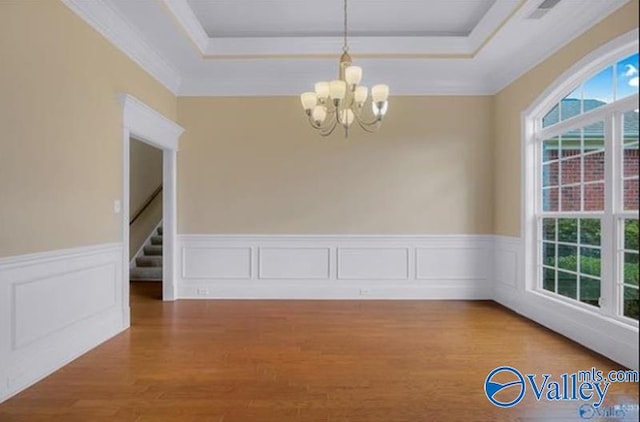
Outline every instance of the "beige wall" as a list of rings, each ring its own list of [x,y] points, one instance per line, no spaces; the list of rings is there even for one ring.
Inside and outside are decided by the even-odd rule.
[[[134,217],[135,213],[139,211],[150,197],[162,183],[162,179],[163,153],[161,149],[149,145],[135,139],[131,139],[130,146],[130,218]]]
[[[495,167],[494,176],[495,195],[494,214],[494,233],[501,235],[520,236],[521,196],[521,113],[556,79],[567,69],[583,57],[603,44],[633,29],[638,27],[638,0],[632,0],[631,2],[608,17],[497,94],[494,98],[494,128],[495,134],[493,163]]]
[[[251,98],[178,98],[178,121],[185,129],[178,158],[179,233],[320,234],[486,234],[492,233],[492,200],[491,147],[492,99],[488,97],[453,97],[393,97],[387,118],[380,132],[372,136],[356,129],[347,141],[338,132],[328,138],[319,137],[308,125],[298,99],[293,97]]]
[[[122,197],[122,111],[115,98],[116,94],[125,92],[134,95],[170,118],[175,118],[176,98],[60,2],[45,1],[2,0],[0,5],[0,126],[2,133],[0,140],[0,257],[27,253],[111,242],[121,240],[121,216],[113,213],[113,201]]]

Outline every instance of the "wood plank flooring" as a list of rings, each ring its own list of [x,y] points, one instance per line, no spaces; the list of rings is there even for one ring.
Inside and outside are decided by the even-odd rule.
[[[160,302],[160,284],[134,283],[132,287],[132,327],[0,406],[0,421],[197,421],[238,422],[269,421],[382,422],[405,421],[515,421],[578,420],[579,402],[548,403],[536,401],[529,392],[517,406],[502,410],[489,403],[482,391],[486,375],[497,366],[510,365],[525,373],[550,373],[554,375],[597,367],[605,372],[620,366],[489,301],[194,301]],[[638,383],[610,385],[605,404],[638,403]]]

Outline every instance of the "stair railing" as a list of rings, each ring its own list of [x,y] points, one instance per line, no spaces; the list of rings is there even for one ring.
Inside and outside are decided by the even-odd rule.
[[[130,225],[132,225],[136,220],[149,206],[157,196],[161,193],[163,189],[163,188],[162,184],[158,187],[154,191],[147,199],[139,209],[140,210],[136,211],[133,215],[133,218],[130,219]]]

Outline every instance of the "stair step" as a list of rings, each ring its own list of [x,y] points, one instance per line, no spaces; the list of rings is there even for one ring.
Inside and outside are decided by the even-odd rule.
[[[130,280],[162,280],[162,268],[158,267],[137,267],[130,270]]]
[[[162,245],[146,245],[148,246],[144,246],[143,250],[145,255],[156,256],[162,255]]]
[[[163,234],[163,226],[159,226],[161,227],[158,227],[157,231],[158,235],[162,236]]]
[[[160,236],[154,236],[156,235],[152,236],[151,237],[151,244],[154,245],[162,245],[162,242],[163,238],[160,234]]]
[[[136,266],[139,267],[162,267],[162,257],[161,255],[157,255],[155,256],[145,256],[137,257],[136,260]]]

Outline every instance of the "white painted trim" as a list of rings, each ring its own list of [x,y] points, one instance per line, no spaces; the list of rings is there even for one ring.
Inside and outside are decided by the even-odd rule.
[[[119,94],[118,99],[123,108],[123,125],[135,133],[136,138],[160,149],[178,151],[178,140],[184,130],[183,128],[133,96],[125,94]]]
[[[135,28],[129,25],[124,17],[106,1],[70,0],[62,0],[62,2],[81,18],[154,78],[172,93],[176,95],[181,82],[180,73],[169,63],[151,46],[144,39]]]
[[[151,237],[155,235],[156,235],[157,231],[158,228],[162,226],[162,219],[154,228],[147,237],[136,253],[130,261],[129,266],[130,270],[136,267],[136,258],[141,257],[144,255],[144,247],[150,245],[151,243]]]
[[[261,298],[306,299],[486,299],[491,298],[492,254],[492,236],[468,235],[437,236],[329,235],[180,235],[179,241],[180,254],[178,292],[179,298]],[[247,255],[238,253],[245,250]]]
[[[193,43],[195,44],[201,54],[204,54],[209,49],[210,39],[193,11],[193,10],[186,0],[164,0],[165,5]]]
[[[123,263],[124,279],[128,280],[129,246],[129,173],[130,159],[129,154],[130,138],[133,137],[163,150],[163,300],[175,300],[176,284],[175,264],[177,260],[175,247],[177,239],[177,152],[179,144],[179,138],[185,129],[130,95],[122,94],[117,97],[123,108],[123,191],[122,234],[124,246],[123,255]],[[127,321],[130,316],[128,299],[123,306],[123,312]],[[129,283],[123,283],[123,296],[129,298]]]
[[[123,298],[120,284],[125,284],[122,277],[122,243],[108,243],[4,258],[0,260],[0,403],[50,374],[127,327],[121,311]]]

